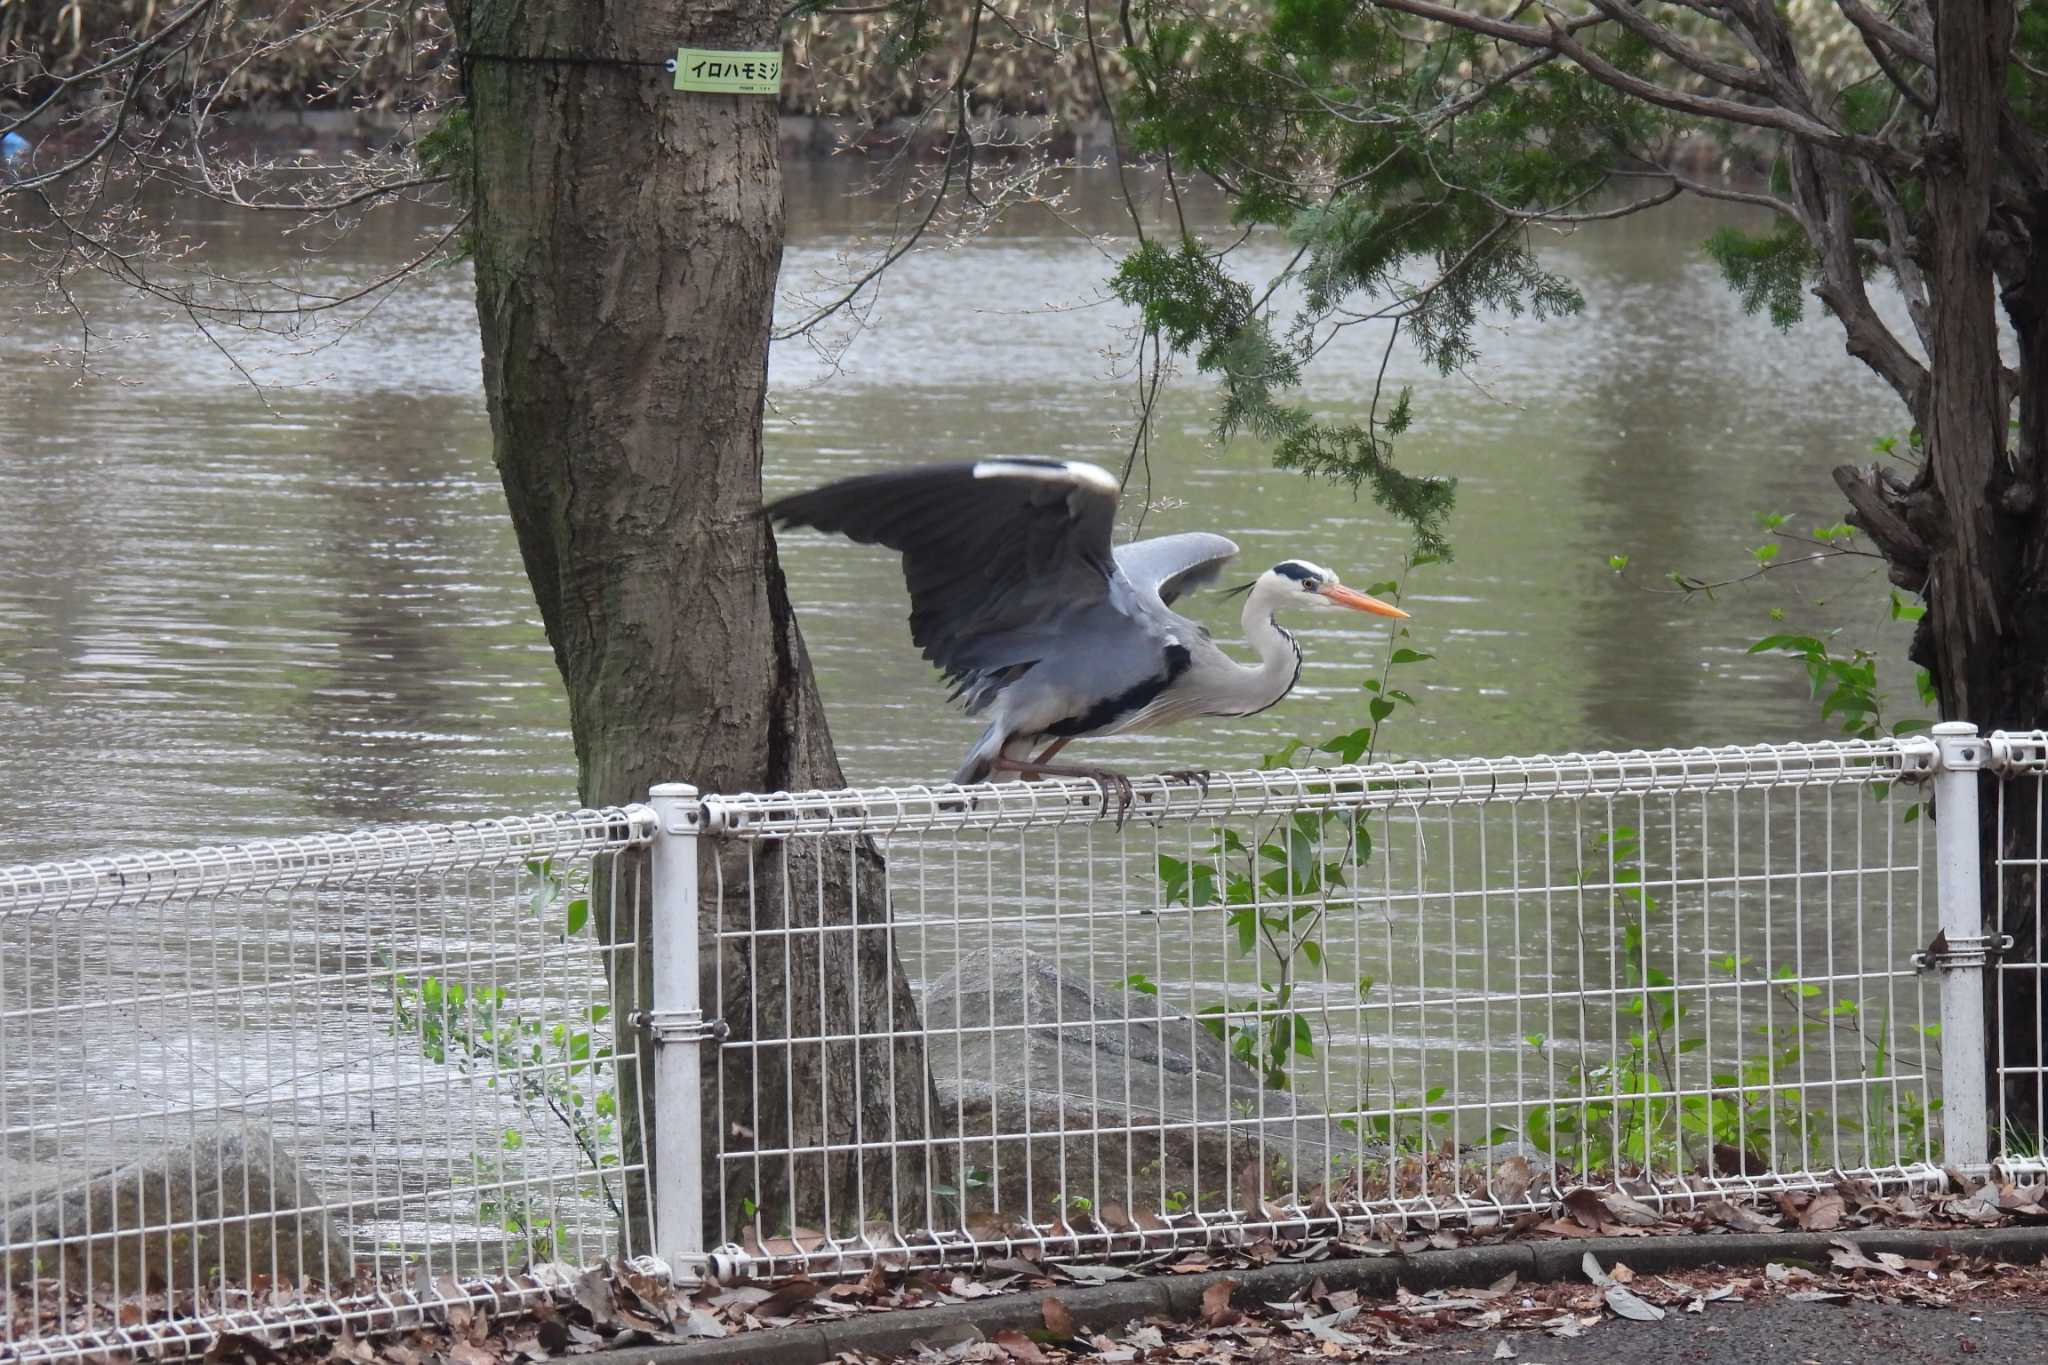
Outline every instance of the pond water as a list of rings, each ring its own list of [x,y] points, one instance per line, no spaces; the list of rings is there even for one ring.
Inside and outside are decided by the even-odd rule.
[[[261,399],[203,336],[99,282],[81,283],[95,346],[80,379],[75,316],[52,310],[19,267],[0,267],[5,306],[20,313],[0,348],[0,786],[0,863],[317,828],[556,806],[575,791],[565,703],[523,576],[489,454],[469,277],[461,268],[423,274],[353,331],[275,343],[228,335],[245,367],[276,385]],[[1677,205],[1543,243],[1546,259],[1585,289],[1585,312],[1565,321],[1488,318],[1475,373],[1443,379],[1397,344],[1394,377],[1415,384],[1416,423],[1401,449],[1409,468],[1459,476],[1455,560],[1411,575],[1411,646],[1437,656],[1405,678],[1421,706],[1388,731],[1387,756],[1435,756],[1753,741],[1823,734],[1796,663],[1745,654],[1774,603],[1886,653],[1896,695],[1911,696],[1879,574],[1798,568],[1709,602],[1649,591],[1668,567],[1714,576],[1743,568],[1759,510],[1831,523],[1840,509],[1826,472],[1901,423],[1894,406],[1820,318],[1782,334],[1742,311],[1697,247],[1727,209]],[[797,342],[774,353],[767,476],[771,494],[891,463],[1004,454],[1057,454],[1121,464],[1133,386],[1108,359],[1128,315],[1103,297],[1108,258],[1068,224],[1028,210],[995,235],[905,259],[879,295],[868,328],[835,372]],[[906,637],[904,596],[892,557],[807,534],[786,538],[790,579],[850,781],[928,780],[951,772],[978,727],[955,714]],[[1213,443],[1209,384],[1189,377],[1169,389],[1152,458],[1150,531],[1220,528],[1241,541],[1247,570],[1301,555],[1362,584],[1393,575],[1407,547],[1403,531],[1344,490],[1275,471],[1256,442]],[[1272,712],[1077,750],[1129,767],[1245,766],[1291,737],[1323,738],[1363,722],[1360,684],[1386,652],[1380,623],[1302,621],[1307,662],[1298,693]],[[421,225],[387,217],[322,250],[202,216],[186,223],[228,273],[288,265],[329,283],[362,278],[414,250]],[[843,170],[793,166],[786,284],[801,284],[868,239],[887,203],[857,195]],[[1385,334],[1358,328],[1326,356],[1307,393],[1325,411],[1362,411]],[[1108,183],[1083,181],[1074,215],[1101,233],[1123,230]],[[1193,604],[1227,644],[1238,630],[1230,603]],[[1628,582],[1605,567],[1613,552],[1633,557]],[[1800,577],[1827,605],[1800,607]]]

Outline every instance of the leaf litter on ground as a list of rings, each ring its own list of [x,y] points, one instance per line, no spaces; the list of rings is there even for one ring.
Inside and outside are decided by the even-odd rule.
[[[957,1343],[946,1349],[958,1359],[1048,1365],[1094,1357],[1105,1365],[1178,1359],[1266,1361],[1273,1350],[1343,1360],[1401,1356],[1433,1337],[1490,1330],[1576,1336],[1622,1318],[1652,1326],[1669,1311],[1707,1312],[1712,1304],[1780,1295],[1816,1305],[1856,1301],[1938,1305],[1987,1294],[2048,1295],[2048,1270],[1866,1251],[1836,1236],[1815,1266],[1771,1264],[1758,1271],[1639,1277],[1624,1262],[1592,1263],[1584,1283],[1520,1286],[1510,1278],[1488,1288],[1399,1294],[1378,1302],[1316,1282],[1290,1303],[1233,1305],[1233,1286],[1211,1285],[1198,1323],[1149,1322],[1083,1337],[1057,1290],[1154,1274],[1190,1274],[1274,1264],[1402,1255],[1496,1241],[1890,1227],[1928,1230],[2048,1218],[2048,1185],[1989,1183],[1951,1194],[1880,1192],[1866,1182],[1845,1179],[1830,1189],[1779,1193],[1770,1204],[1739,1205],[1716,1193],[1685,1207],[1659,1207],[1648,1186],[1568,1189],[1550,1214],[1524,1212],[1480,1229],[1412,1229],[1387,1221],[1349,1225],[1339,1237],[1264,1236],[1245,1245],[1172,1246],[1164,1218],[1123,1214],[1092,1229],[1096,1237],[1128,1227],[1136,1258],[1108,1264],[1076,1260],[1081,1244],[1054,1236],[976,1268],[920,1269],[895,1261],[834,1276],[829,1265],[759,1283],[673,1285],[657,1268],[614,1259],[592,1268],[541,1262],[519,1276],[464,1280],[415,1272],[401,1283],[422,1301],[327,1335],[247,1329],[219,1339],[209,1359],[267,1365],[329,1359],[360,1365],[520,1365],[600,1350],[715,1338],[852,1314],[907,1311],[1021,1292],[1041,1295],[1044,1331]],[[191,1309],[160,1292],[132,1295],[119,1304],[66,1297],[57,1281],[41,1281],[8,1290],[1,1325],[17,1341],[74,1329],[86,1313],[143,1329]],[[313,1290],[267,1283],[217,1298],[216,1307],[293,1311],[324,1302]],[[825,1243],[801,1229],[794,1238],[768,1240],[768,1251],[816,1253]],[[363,1280],[356,1292],[389,1288]]]

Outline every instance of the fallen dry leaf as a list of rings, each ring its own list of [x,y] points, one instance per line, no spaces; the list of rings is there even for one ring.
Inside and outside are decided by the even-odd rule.
[[[1608,1227],[1610,1223],[1607,1207],[1598,1192],[1586,1186],[1577,1186],[1565,1193],[1560,1200],[1571,1218],[1584,1228],[1597,1231]]]
[[[1027,1365],[1050,1365],[1051,1360],[1031,1338],[1016,1329],[1006,1329],[995,1334],[991,1340],[1011,1359]]]
[[[1846,1203],[1839,1194],[1828,1192],[1816,1196],[1797,1216],[1800,1227],[1809,1231],[1829,1231],[1838,1228],[1846,1211]]]
[[[1887,1264],[1884,1260],[1874,1260],[1864,1255],[1860,1248],[1842,1237],[1830,1241],[1830,1260],[1837,1269],[1875,1271],[1888,1276],[1896,1276],[1905,1266],[1904,1258],[1889,1257],[1896,1265]]]
[[[1231,1326],[1243,1321],[1244,1315],[1231,1306],[1231,1298],[1237,1287],[1237,1282],[1233,1280],[1221,1280],[1212,1284],[1204,1291],[1201,1312],[1201,1321],[1206,1327],[1215,1328]]]
[[[1603,1298],[1609,1307],[1620,1316],[1639,1321],[1662,1321],[1666,1315],[1665,1310],[1642,1299],[1632,1291],[1617,1283],[1611,1283],[1603,1289]]]
[[[799,1277],[782,1283],[774,1287],[768,1298],[762,1300],[754,1306],[755,1315],[764,1318],[788,1316],[796,1307],[816,1297],[821,1287],[811,1279]]]
[[[1714,1199],[1702,1206],[1702,1212],[1715,1221],[1743,1232],[1765,1232],[1778,1230],[1778,1223],[1748,1208],[1723,1199]]]
[[[1057,1296],[1047,1295],[1041,1301],[1041,1314],[1046,1329],[1056,1337],[1064,1340],[1074,1338],[1077,1334],[1077,1326],[1072,1313]]]

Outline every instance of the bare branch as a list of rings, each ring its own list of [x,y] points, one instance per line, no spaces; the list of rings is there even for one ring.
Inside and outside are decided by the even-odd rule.
[[[1701,593],[1710,594],[1718,590],[1747,583],[1793,567],[1806,567],[1845,557],[1882,559],[1882,555],[1873,552],[1832,545],[1825,545],[1813,553],[1796,558],[1774,559],[1750,571],[1717,580],[1701,580],[1674,571],[1666,577],[1674,584],[1670,587],[1655,587],[1639,583],[1634,585],[1641,591],[1657,595],[1688,596]]]
[[[1686,188],[1675,183],[1670,189],[1635,200],[1611,209],[1580,213],[1565,213],[1547,210],[1514,210],[1495,204],[1496,209],[1538,226],[1565,226],[1620,219],[1672,201]]]
[[[1879,375],[1905,403],[1917,422],[1922,418],[1929,379],[1927,367],[1910,353],[1879,316],[1869,298],[1858,254],[1854,208],[1849,197],[1850,172],[1828,150],[1795,141],[1789,151],[1798,222],[1819,256],[1821,281],[1814,291],[1845,327],[1847,351]]]
[[[1833,479],[1852,507],[1850,521],[1868,536],[1886,560],[1891,582],[1916,593],[1925,586],[1931,560],[1930,548],[1908,518],[1912,493],[1882,468],[1844,465],[1832,470]]]
[[[1704,198],[1744,204],[1767,209],[1791,217],[1798,217],[1794,205],[1775,196],[1763,193],[1737,190],[1688,177],[1667,167],[1658,167],[1650,170],[1623,169],[1612,172],[1615,176],[1638,177],[1651,177],[1667,179],[1686,191]]]
[[[1603,84],[1657,106],[1705,119],[1771,129],[1822,147],[1891,164],[1908,160],[1902,151],[1869,138],[1851,134],[1781,104],[1754,105],[1671,89],[1618,68],[1577,41],[1566,26],[1547,16],[1546,28],[1495,20],[1431,0],[1371,0],[1376,5],[1463,30],[1495,37],[1524,47],[1553,50],[1565,56]]]
[[[141,61],[201,16],[217,7],[222,0],[196,0],[187,10],[167,22],[158,32],[98,63],[67,75],[47,73],[43,78],[54,82],[53,88],[44,98],[22,114],[10,120],[0,118],[0,133],[15,131],[26,126],[48,109],[72,87],[92,78]]]
[[[913,250],[935,222],[959,168],[966,167],[966,195],[973,201],[972,172],[974,145],[966,104],[966,81],[972,71],[980,40],[980,20],[986,7],[978,2],[972,9],[966,48],[955,76],[943,99],[954,107],[954,117],[940,178],[926,211],[907,237],[893,244],[878,262],[858,275],[830,301],[812,310],[801,322],[771,332],[771,341],[781,341],[811,334],[826,321],[851,306],[894,265]]]
[[[1935,350],[1933,325],[1930,310],[1933,301],[1928,283],[1914,257],[1913,235],[1896,189],[1879,168],[1861,162],[1858,167],[1866,191],[1880,212],[1887,234],[1885,263],[1897,279],[1922,349],[1931,355]]]
[[[1934,113],[1936,101],[1933,92],[1923,94],[1913,81],[1910,74],[1898,66],[1892,53],[1884,43],[1873,40],[1866,31],[1863,35],[1865,47],[1885,77],[1906,102],[1923,115],[1931,117]]]
[[[395,181],[377,182],[336,199],[303,201],[248,199],[231,187],[225,190],[217,189],[211,181],[176,180],[177,186],[198,196],[224,205],[256,212],[282,212],[318,216],[336,212],[414,189],[449,183],[449,175],[409,176]]]
[[[1619,0],[1590,0],[1600,12],[1634,33],[1662,53],[1697,74],[1725,86],[1765,97],[1772,93],[1767,79],[1759,72],[1713,58],[1682,40],[1668,29],[1650,19],[1633,5]]]
[[[1855,26],[1875,56],[1879,48],[1887,49],[1932,70],[1936,62],[1932,44],[1887,21],[1858,0],[1837,0],[1837,5],[1845,17]]]
[[[1112,150],[1121,196],[1139,242],[1145,242],[1145,231],[1128,183],[1122,151],[1123,137],[1113,102],[1110,98],[1101,63],[1092,14],[1092,0],[1083,0],[1083,15],[1090,62],[1096,82],[1098,95],[1102,102],[1115,145]],[[1128,479],[1128,463],[1124,477]]]

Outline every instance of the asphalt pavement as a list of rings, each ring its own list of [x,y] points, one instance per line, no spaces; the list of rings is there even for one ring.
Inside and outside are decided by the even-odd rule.
[[[1516,1365],[1618,1365],[1639,1361],[1678,1365],[1911,1365],[1958,1362],[1967,1365],[2035,1365],[2048,1359],[2048,1301],[1929,1308],[1894,1304],[1792,1302],[1781,1298],[1752,1302],[1715,1302],[1698,1314],[1675,1312],[1659,1323],[1606,1321],[1577,1338],[1563,1339],[1532,1332],[1481,1331],[1439,1340],[1433,1349],[1400,1358],[1421,1365],[1508,1360],[1494,1353],[1504,1340]]]

